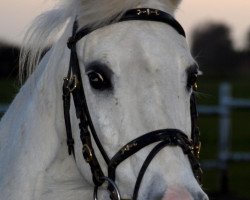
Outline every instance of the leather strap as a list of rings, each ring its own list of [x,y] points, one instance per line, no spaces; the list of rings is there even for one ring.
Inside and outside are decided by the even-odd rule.
[[[150,21],[161,22],[171,26],[173,28],[181,35],[185,37],[186,37],[185,32],[183,28],[178,21],[174,19],[171,15],[162,11],[156,9],[146,8],[139,8],[137,9],[132,9],[128,11],[120,18],[118,22],[128,21],[135,20],[146,21]],[[83,27],[80,29],[68,39],[68,47],[71,49],[72,46],[76,44],[79,40],[95,30],[88,27]]]
[[[70,96],[69,81],[68,79],[64,79],[63,88],[63,94],[62,99],[63,97],[64,116],[65,123],[67,136],[67,140],[68,152],[70,156],[73,153],[74,156],[74,140],[72,136],[72,132],[70,116]]]
[[[178,21],[174,19],[171,15],[167,13],[156,9],[144,8],[139,8],[137,9],[132,9],[126,12],[122,18],[118,21],[122,21],[141,20],[150,21],[161,22],[171,26],[172,27],[181,35],[185,37],[186,37],[185,32],[183,28],[179,23]]]
[[[159,142],[153,149],[147,157],[144,162],[141,168],[136,181],[133,194],[133,200],[137,199],[140,186],[144,175],[149,165],[153,159],[161,149],[167,146],[178,146],[182,148],[184,154],[192,154],[192,143],[189,141],[187,136],[181,131],[177,129],[164,129],[162,130],[157,130],[143,135],[130,142],[120,149],[116,155],[111,159],[108,169],[108,177],[115,182],[116,170],[117,166],[122,162],[139,151],[143,148],[149,145],[154,143]],[[111,183],[108,188],[111,192],[111,194],[114,194],[113,189]],[[111,195],[111,199],[116,200],[116,198]],[[194,160],[191,164],[192,164],[196,161]]]
[[[96,134],[89,112],[87,105],[82,83],[82,79],[76,51],[76,45],[71,45],[71,51],[70,64],[68,73],[67,78],[63,79],[68,83],[63,87],[64,91],[64,112],[66,113],[65,117],[65,121],[68,141],[71,141],[72,135],[70,120],[69,114],[70,104],[68,103],[70,98],[70,94],[72,94],[74,102],[77,117],[80,121],[79,126],[80,131],[80,135],[83,146],[82,153],[84,158],[91,168],[93,180],[94,184],[98,186],[103,184],[104,181],[99,178],[104,176],[101,168],[99,163],[95,155],[94,148],[93,150],[91,139],[91,135],[94,137]],[[77,26],[77,22],[74,23],[73,31],[72,35],[76,35]],[[103,148],[97,136],[96,143],[100,145],[99,149],[102,150]],[[69,153],[73,151],[73,148],[70,144],[69,149]],[[103,149],[102,155],[103,153],[104,158],[107,157],[106,153]],[[108,157],[107,159],[108,163],[109,161]],[[67,87],[68,91],[65,89]]]
[[[114,181],[115,181],[115,171],[118,165],[132,155],[136,153],[143,148],[147,146],[156,142],[164,141],[168,141],[169,144],[175,145],[179,144],[175,141],[181,137],[186,139],[185,143],[187,143],[188,139],[186,135],[181,131],[177,129],[165,129],[161,130],[157,130],[143,135],[135,139],[127,144],[123,147],[114,155],[109,164],[108,173],[109,173],[109,177]]]
[[[147,157],[142,166],[139,172],[135,185],[133,194],[133,198],[131,199],[136,200],[138,197],[138,195],[141,183],[145,173],[149,165],[153,159],[160,151],[161,150],[168,145],[169,145],[169,141],[163,141],[153,148],[153,149]]]

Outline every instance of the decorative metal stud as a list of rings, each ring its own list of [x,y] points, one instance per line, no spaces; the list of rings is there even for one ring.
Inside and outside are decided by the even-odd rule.
[[[194,146],[194,152],[196,157],[199,158],[199,156],[201,148],[201,142],[198,143],[198,144]]]
[[[145,14],[149,16],[152,15],[156,15],[156,16],[160,15],[158,10],[152,9],[146,8],[148,9],[137,9],[137,15],[139,16],[143,14]]]
[[[132,148],[137,146],[137,143],[131,143],[133,144],[128,144],[124,147],[121,149],[122,154],[124,154],[126,152],[131,150]]]
[[[196,91],[197,91],[198,87],[197,83],[196,82],[193,86],[193,90]]]

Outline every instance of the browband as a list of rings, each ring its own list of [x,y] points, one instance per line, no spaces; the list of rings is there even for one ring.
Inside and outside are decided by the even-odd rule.
[[[175,29],[178,33],[184,37],[186,37],[185,32],[183,28],[177,20],[169,14],[165,12],[155,9],[145,8],[141,8],[139,9],[134,9],[127,11],[119,21],[121,22],[124,21],[139,20],[152,21],[165,23],[169,25]]]
[[[140,8],[136,9],[132,9],[126,12],[125,13],[118,21],[119,22],[135,20],[150,21],[160,22],[165,23],[169,25],[177,31],[178,33],[184,37],[186,37],[185,32],[183,28],[177,20],[169,14],[165,12],[156,9],[146,8]],[[87,27],[84,27],[80,29],[71,37],[70,36],[68,43],[68,47],[70,48],[74,45],[82,38],[95,30]]]

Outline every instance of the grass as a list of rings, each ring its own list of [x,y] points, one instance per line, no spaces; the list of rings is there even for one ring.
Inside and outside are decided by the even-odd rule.
[[[219,190],[219,170],[214,169],[204,171],[203,186],[206,191],[211,194],[210,199],[225,199],[227,200],[232,199],[234,200],[239,199],[250,200],[250,187],[249,183],[250,177],[250,163],[229,163],[229,183],[230,193],[226,195],[218,194]],[[232,118],[232,133],[231,137],[232,143],[231,149],[234,151],[250,152],[250,148],[249,144],[250,138],[250,110],[241,110],[237,109],[233,111]],[[199,120],[200,127],[202,134],[201,138],[202,143],[201,160],[210,159],[217,159],[218,130],[218,117],[214,116],[210,116],[208,117],[201,117]],[[200,93],[198,96],[199,104],[203,104],[218,105],[218,88],[221,81],[215,80],[209,80],[202,77],[199,82],[199,89]],[[250,82],[248,77],[246,78],[229,80],[232,87],[233,96],[237,98],[246,98],[250,99]],[[9,103],[18,91],[17,82],[10,80],[0,80],[0,103]]]

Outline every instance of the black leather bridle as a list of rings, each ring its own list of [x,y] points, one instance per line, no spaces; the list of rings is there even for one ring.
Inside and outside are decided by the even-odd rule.
[[[157,130],[143,135],[128,143],[123,147],[110,159],[102,145],[95,130],[88,108],[84,91],[77,54],[76,49],[76,43],[83,37],[95,30],[84,27],[78,30],[77,21],[75,21],[73,29],[72,37],[69,38],[68,45],[71,51],[70,63],[68,73],[66,78],[64,78],[63,89],[63,94],[64,114],[67,136],[68,153],[74,155],[74,143],[71,126],[70,117],[70,104],[71,94],[72,94],[76,112],[76,115],[79,120],[80,138],[82,142],[82,153],[85,160],[89,165],[92,173],[93,181],[95,186],[94,193],[94,199],[98,199],[97,195],[98,189],[104,182],[108,182],[108,189],[110,192],[110,198],[113,200],[121,200],[120,194],[115,182],[116,176],[116,169],[119,164],[143,148],[151,144],[156,143],[156,145],[149,154],[145,160],[139,172],[135,185],[132,200],[136,200],[138,196],[140,185],[147,168],[153,159],[160,150],[167,146],[179,146],[187,156],[192,167],[194,175],[199,182],[200,182],[202,171],[198,160],[200,148],[199,131],[197,124],[197,120],[198,116],[196,106],[196,101],[194,93],[191,94],[190,102],[191,124],[191,139],[188,138],[187,135],[180,130],[176,129],[167,129]],[[142,20],[162,22],[167,24],[174,28],[179,34],[185,37],[185,33],[181,25],[170,15],[159,10],[146,8],[128,10],[121,18],[119,22],[131,20]],[[96,156],[92,143],[92,138],[93,138],[107,165],[108,169],[108,175],[104,175],[103,171]],[[195,80],[191,80],[187,84],[195,90]]]

